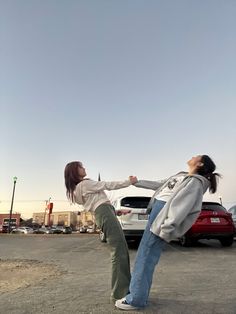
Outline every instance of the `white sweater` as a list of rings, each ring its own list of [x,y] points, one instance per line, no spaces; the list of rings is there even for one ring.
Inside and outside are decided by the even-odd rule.
[[[77,203],[84,206],[84,210],[87,211],[95,211],[98,206],[104,203],[109,203],[109,200],[104,190],[114,190],[123,188],[127,187],[131,185],[131,183],[129,180],[121,181],[110,182],[100,181],[94,181],[89,179],[85,179],[78,184],[77,185],[74,194],[76,203]]]

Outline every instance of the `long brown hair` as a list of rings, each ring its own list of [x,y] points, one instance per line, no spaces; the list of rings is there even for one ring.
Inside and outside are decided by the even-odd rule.
[[[215,193],[217,189],[218,181],[218,179],[222,176],[218,173],[215,173],[216,166],[212,159],[207,155],[202,155],[201,160],[202,164],[198,169],[197,173],[205,177],[210,181],[210,185],[209,190],[211,193]]]
[[[77,184],[81,182],[82,180],[79,176],[78,168],[79,168],[81,164],[82,163],[78,161],[74,161],[67,164],[64,171],[64,175],[66,190],[66,194],[68,199],[73,203],[75,203],[74,192],[75,189]]]

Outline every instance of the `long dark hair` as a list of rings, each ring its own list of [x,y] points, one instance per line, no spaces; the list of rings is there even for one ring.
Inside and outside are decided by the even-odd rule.
[[[218,179],[222,176],[218,173],[215,173],[216,166],[212,159],[207,155],[202,155],[201,159],[202,165],[198,168],[197,173],[205,177],[210,181],[210,185],[209,190],[211,193],[215,193],[217,189],[218,181]]]
[[[66,194],[69,200],[73,203],[75,203],[74,192],[75,189],[77,184],[81,182],[82,180],[79,176],[78,168],[79,168],[81,164],[82,163],[78,161],[74,161],[67,164],[64,171],[64,175],[66,190]]]

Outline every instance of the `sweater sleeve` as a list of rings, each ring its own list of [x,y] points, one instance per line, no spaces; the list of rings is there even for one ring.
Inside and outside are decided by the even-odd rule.
[[[134,186],[140,188],[150,189],[155,191],[156,190],[165,183],[168,179],[163,179],[165,180],[154,181],[144,180],[139,180],[136,184],[135,182]]]
[[[131,183],[129,180],[121,181],[105,182],[107,181],[95,181],[88,179],[90,180],[85,180],[83,181],[84,187],[84,192],[87,193],[95,193],[100,191],[109,190],[114,190],[123,188],[127,187],[131,185]]]
[[[161,230],[159,236],[168,242],[169,242],[170,236],[182,223],[190,213],[196,215],[201,209],[201,203],[203,195],[203,192],[201,184],[196,184],[196,180],[193,179],[182,189],[177,193],[169,205],[168,216],[164,221],[161,226]],[[184,233],[187,231],[186,229]]]

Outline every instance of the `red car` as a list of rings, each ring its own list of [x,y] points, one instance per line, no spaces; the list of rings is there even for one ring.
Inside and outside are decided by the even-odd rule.
[[[218,239],[221,243],[222,246],[230,246],[233,244],[234,238],[236,231],[233,221],[232,216],[221,204],[214,202],[203,202],[201,212],[198,218],[194,224],[190,229],[180,240],[181,244],[184,246],[189,246],[200,239]]]

